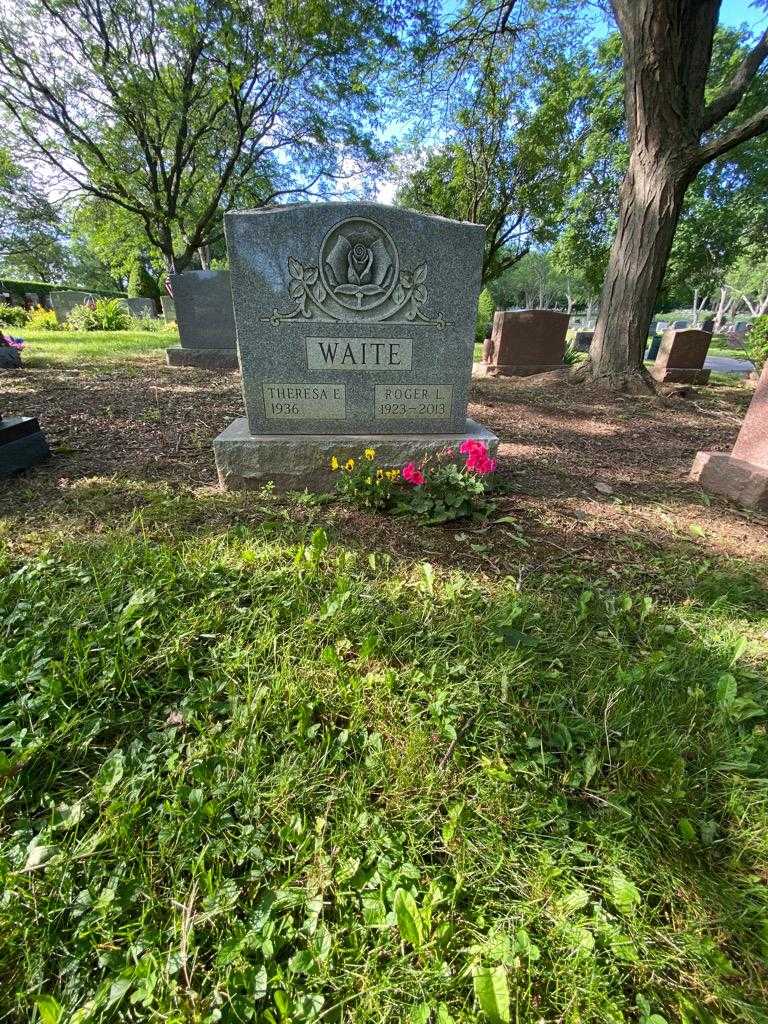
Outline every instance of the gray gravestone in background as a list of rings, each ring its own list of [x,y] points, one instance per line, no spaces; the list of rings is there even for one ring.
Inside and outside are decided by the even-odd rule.
[[[369,203],[325,203],[226,214],[225,218],[237,336],[247,420],[237,420],[214,442],[220,478],[225,485],[248,486],[267,480],[304,486],[329,486],[326,460],[329,454],[358,454],[368,441],[391,466],[471,436],[482,437],[494,448],[497,438],[466,418],[485,228]]]
[[[176,322],[176,313],[174,300],[169,295],[163,295],[161,298],[161,302],[164,318],[167,323]]]
[[[154,302],[151,298],[138,297],[136,298],[129,298],[121,300],[133,317],[147,317],[154,318],[156,315],[156,307]]]
[[[55,312],[59,323],[64,323],[68,318],[70,314],[75,307],[95,298],[93,294],[88,292],[69,290],[64,290],[60,291],[52,291],[50,294],[51,305]]]
[[[230,275],[228,271],[197,271],[170,276],[181,345],[167,350],[168,365],[182,365],[209,368],[237,368],[237,360],[234,320],[230,287]]]

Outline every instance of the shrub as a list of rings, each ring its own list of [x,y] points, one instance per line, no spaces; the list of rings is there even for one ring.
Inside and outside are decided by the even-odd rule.
[[[18,306],[4,305],[0,307],[0,326],[5,326],[22,327],[26,326],[28,319],[28,315],[25,309]]]
[[[495,306],[493,298],[489,290],[485,287],[481,292],[479,297],[475,333],[475,340],[479,343],[483,342],[487,328],[493,320],[495,310]]]
[[[68,318],[67,325],[71,330],[80,331],[121,331],[130,329],[132,321],[130,313],[119,299],[97,299],[72,308]]]
[[[63,325],[59,324],[55,311],[38,306],[33,309],[28,315],[27,325],[31,330],[48,331],[54,331],[63,329]]]
[[[744,349],[749,359],[760,373],[768,361],[768,315],[762,315],[754,320],[751,330],[747,332],[743,344]]]
[[[163,319],[158,317],[153,317],[146,315],[140,316],[132,316],[130,326],[131,331],[139,331],[155,333],[159,333],[164,329],[165,323]]]

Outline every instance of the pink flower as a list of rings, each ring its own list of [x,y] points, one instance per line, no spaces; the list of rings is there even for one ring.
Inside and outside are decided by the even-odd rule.
[[[459,450],[461,454],[471,455],[475,452],[480,452],[487,455],[487,450],[485,445],[483,442],[471,439],[467,439],[462,444]]]
[[[493,472],[496,466],[495,460],[489,457],[486,445],[482,442],[470,439],[462,443],[460,450],[462,454],[467,455],[466,464],[466,469],[479,475],[486,475]]]
[[[425,476],[418,470],[413,462],[409,462],[402,470],[402,478],[407,482],[415,486],[422,485],[425,481]]]

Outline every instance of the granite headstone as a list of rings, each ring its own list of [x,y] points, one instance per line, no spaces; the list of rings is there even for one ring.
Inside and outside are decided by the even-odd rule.
[[[768,362],[766,362],[757,387],[731,454],[701,451],[697,454],[690,477],[706,490],[731,498],[748,507],[755,507],[768,511]]]
[[[77,306],[84,304],[85,302],[94,300],[94,295],[89,292],[70,290],[63,290],[59,291],[52,291],[50,294],[51,305],[56,314],[59,323],[65,323],[73,309]]]
[[[543,309],[530,309],[517,311],[497,311],[494,317],[493,334],[493,354],[487,368],[488,376],[527,376],[550,371],[563,367],[567,331],[569,322],[569,314],[560,311]]]
[[[663,383],[707,384],[710,374],[710,370],[702,368],[713,336],[702,330],[693,328],[681,329],[670,328],[664,332],[655,362],[650,372],[655,379]]]
[[[161,298],[161,302],[163,314],[166,323],[176,323],[176,312],[174,300],[168,295],[163,295]]]
[[[142,297],[128,298],[121,301],[127,308],[130,314],[135,317],[142,318],[154,318],[156,315],[156,307],[153,299]]]
[[[334,202],[230,213],[225,216],[237,337],[247,419],[237,420],[213,442],[221,483],[226,486],[257,486],[270,479],[280,486],[328,488],[327,459],[332,455],[358,454],[367,445],[376,448],[382,461],[394,466],[476,436],[495,449],[497,438],[467,417],[484,228],[376,204]]]
[[[167,363],[172,366],[190,366],[212,369],[237,369],[237,357],[234,320],[229,271],[196,271],[170,276],[181,345],[167,349]]]

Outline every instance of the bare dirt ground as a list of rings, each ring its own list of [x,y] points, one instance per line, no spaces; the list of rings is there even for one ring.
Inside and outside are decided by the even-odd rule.
[[[686,478],[697,450],[730,451],[751,395],[750,385],[710,386],[680,397],[614,395],[557,380],[474,379],[470,415],[492,428],[500,437],[499,481],[502,492],[492,516],[484,523],[458,523],[442,528],[392,529],[392,519],[345,508],[285,498],[293,521],[317,521],[319,511],[341,537],[404,555],[477,565],[496,574],[573,558],[588,562],[626,560],[638,545],[705,553],[749,559],[761,573],[768,563],[768,517],[705,495]],[[56,454],[48,464],[12,481],[1,481],[0,527],[24,548],[57,521],[64,532],[100,531],[117,515],[151,501],[148,492],[159,487],[199,500],[208,522],[235,523],[260,517],[258,495],[218,497],[211,439],[244,410],[238,373],[165,367],[156,356],[124,365],[42,368],[0,372],[0,409],[5,414],[37,414]]]

